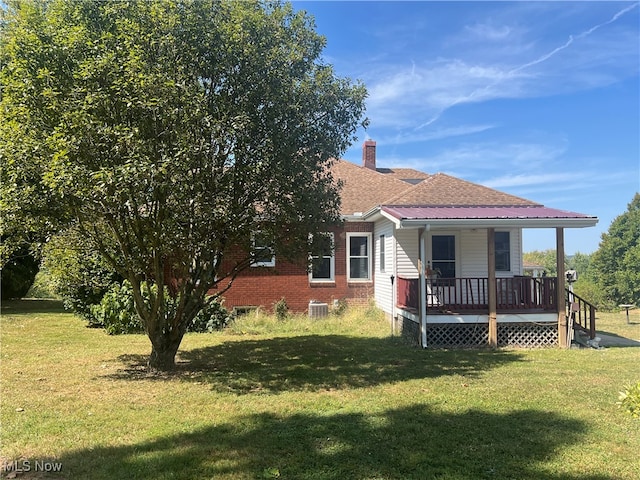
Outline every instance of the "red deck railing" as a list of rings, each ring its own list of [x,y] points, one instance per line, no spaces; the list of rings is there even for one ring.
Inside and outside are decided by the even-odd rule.
[[[524,277],[496,278],[497,311],[501,312],[530,311],[541,311],[552,312],[557,310],[556,289],[556,277],[535,278]],[[480,277],[466,277],[468,278],[427,279],[427,309],[453,312],[488,311],[488,279]],[[407,279],[399,276],[397,284],[397,306],[418,310],[419,306],[419,279]]]

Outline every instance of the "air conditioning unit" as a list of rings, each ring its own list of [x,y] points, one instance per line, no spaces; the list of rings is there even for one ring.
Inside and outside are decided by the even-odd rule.
[[[328,316],[328,303],[321,303],[314,300],[311,300],[308,307],[309,317],[313,319],[318,318],[322,318]]]

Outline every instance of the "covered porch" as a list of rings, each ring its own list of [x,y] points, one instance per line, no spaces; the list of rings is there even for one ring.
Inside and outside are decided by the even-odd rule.
[[[593,226],[598,220],[594,217],[537,206],[449,207],[392,207],[382,206],[379,213],[393,222],[395,235],[398,243],[394,290],[393,315],[402,334],[424,348],[429,347],[570,346],[575,328],[584,330],[591,336],[595,336],[595,308],[568,290],[564,270],[564,229]],[[556,263],[559,276],[534,278],[523,274],[521,233],[523,228],[554,228],[556,235]],[[449,256],[437,254],[439,243],[448,242]],[[409,263],[404,255],[415,256]],[[413,263],[415,270],[406,266]]]

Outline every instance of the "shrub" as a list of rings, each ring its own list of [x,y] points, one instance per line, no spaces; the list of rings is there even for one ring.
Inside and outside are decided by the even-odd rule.
[[[71,228],[52,237],[44,248],[41,270],[47,273],[47,289],[52,290],[62,297],[65,308],[72,311],[89,322],[90,326],[103,326],[102,321],[93,315],[93,306],[99,305],[103,297],[110,289],[120,285],[123,280],[92,247],[77,229]]]
[[[280,301],[275,302],[273,307],[274,313],[277,319],[282,321],[287,319],[289,315],[289,308],[284,297],[279,300]]]
[[[620,392],[618,405],[622,408],[634,418],[640,418],[640,383],[626,385],[624,391]]]
[[[105,329],[108,334],[112,335],[121,334],[140,333],[144,331],[144,326],[135,309],[132,287],[128,281],[124,281],[121,285],[113,285],[103,297],[99,304],[91,306],[91,314]],[[225,307],[218,301],[213,301],[196,315],[186,331],[195,332],[212,332],[223,328],[231,321],[231,315]],[[172,315],[176,309],[175,301],[166,290],[165,295],[165,311],[168,315]],[[153,292],[157,291],[157,286],[143,284],[142,292],[144,300],[149,301],[149,287]]]
[[[141,320],[135,310],[132,288],[129,282],[125,281],[121,286],[117,284],[112,286],[103,297],[99,304],[90,306],[91,315],[99,324],[103,326],[109,335],[137,333],[143,332],[144,328]]]
[[[345,298],[341,298],[335,303],[331,311],[331,314],[335,316],[341,316],[347,311],[348,305],[348,304]]]
[[[587,278],[581,278],[574,284],[574,290],[577,295],[596,306],[597,310],[611,311],[615,308],[615,304],[605,296],[604,290],[596,284],[596,282]]]
[[[210,303],[202,310],[197,314],[192,323],[188,328],[187,331],[205,333],[223,329],[225,327],[230,323],[234,315],[226,309],[221,302],[215,300]]]
[[[22,298],[27,294],[35,279],[38,269],[38,263],[34,256],[29,252],[28,248],[24,248],[5,264],[0,271],[1,278],[0,282],[1,298],[4,299]]]

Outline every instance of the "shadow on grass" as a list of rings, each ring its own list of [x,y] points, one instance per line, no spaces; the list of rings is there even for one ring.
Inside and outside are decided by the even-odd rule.
[[[180,352],[175,372],[166,375],[152,376],[146,372],[147,357],[140,355],[127,355],[118,357],[125,367],[110,378],[130,380],[155,378],[160,380],[177,377],[208,384],[216,391],[240,394],[259,393],[277,393],[287,391],[316,391],[365,387],[408,380],[453,375],[475,376],[509,362],[522,361],[523,355],[512,351],[469,350],[449,351],[427,351],[408,347],[395,339],[385,338],[364,338],[335,335],[308,335],[268,339],[231,341],[218,345]]]
[[[63,306],[62,300],[50,299],[22,299],[18,300],[2,300],[1,314],[21,314],[44,313],[65,313],[66,311]]]
[[[580,442],[588,429],[582,422],[541,411],[524,411],[502,414],[473,411],[457,414],[431,411],[428,406],[416,405],[405,408],[388,410],[378,415],[340,414],[326,416],[301,414],[282,417],[267,413],[240,417],[236,421],[126,446],[90,448],[73,452],[58,459],[69,478],[103,479],[124,478],[142,480],[212,478],[264,478],[341,480],[370,478],[399,479],[447,478],[460,480],[516,478],[538,480],[558,479],[605,480],[614,478],[602,473],[589,475],[586,469],[575,475],[555,470],[562,462],[549,463],[566,447]]]
[[[598,336],[601,338],[600,345],[607,347],[640,347],[640,341],[636,340],[614,333],[602,330],[603,331],[598,330],[596,334]]]

